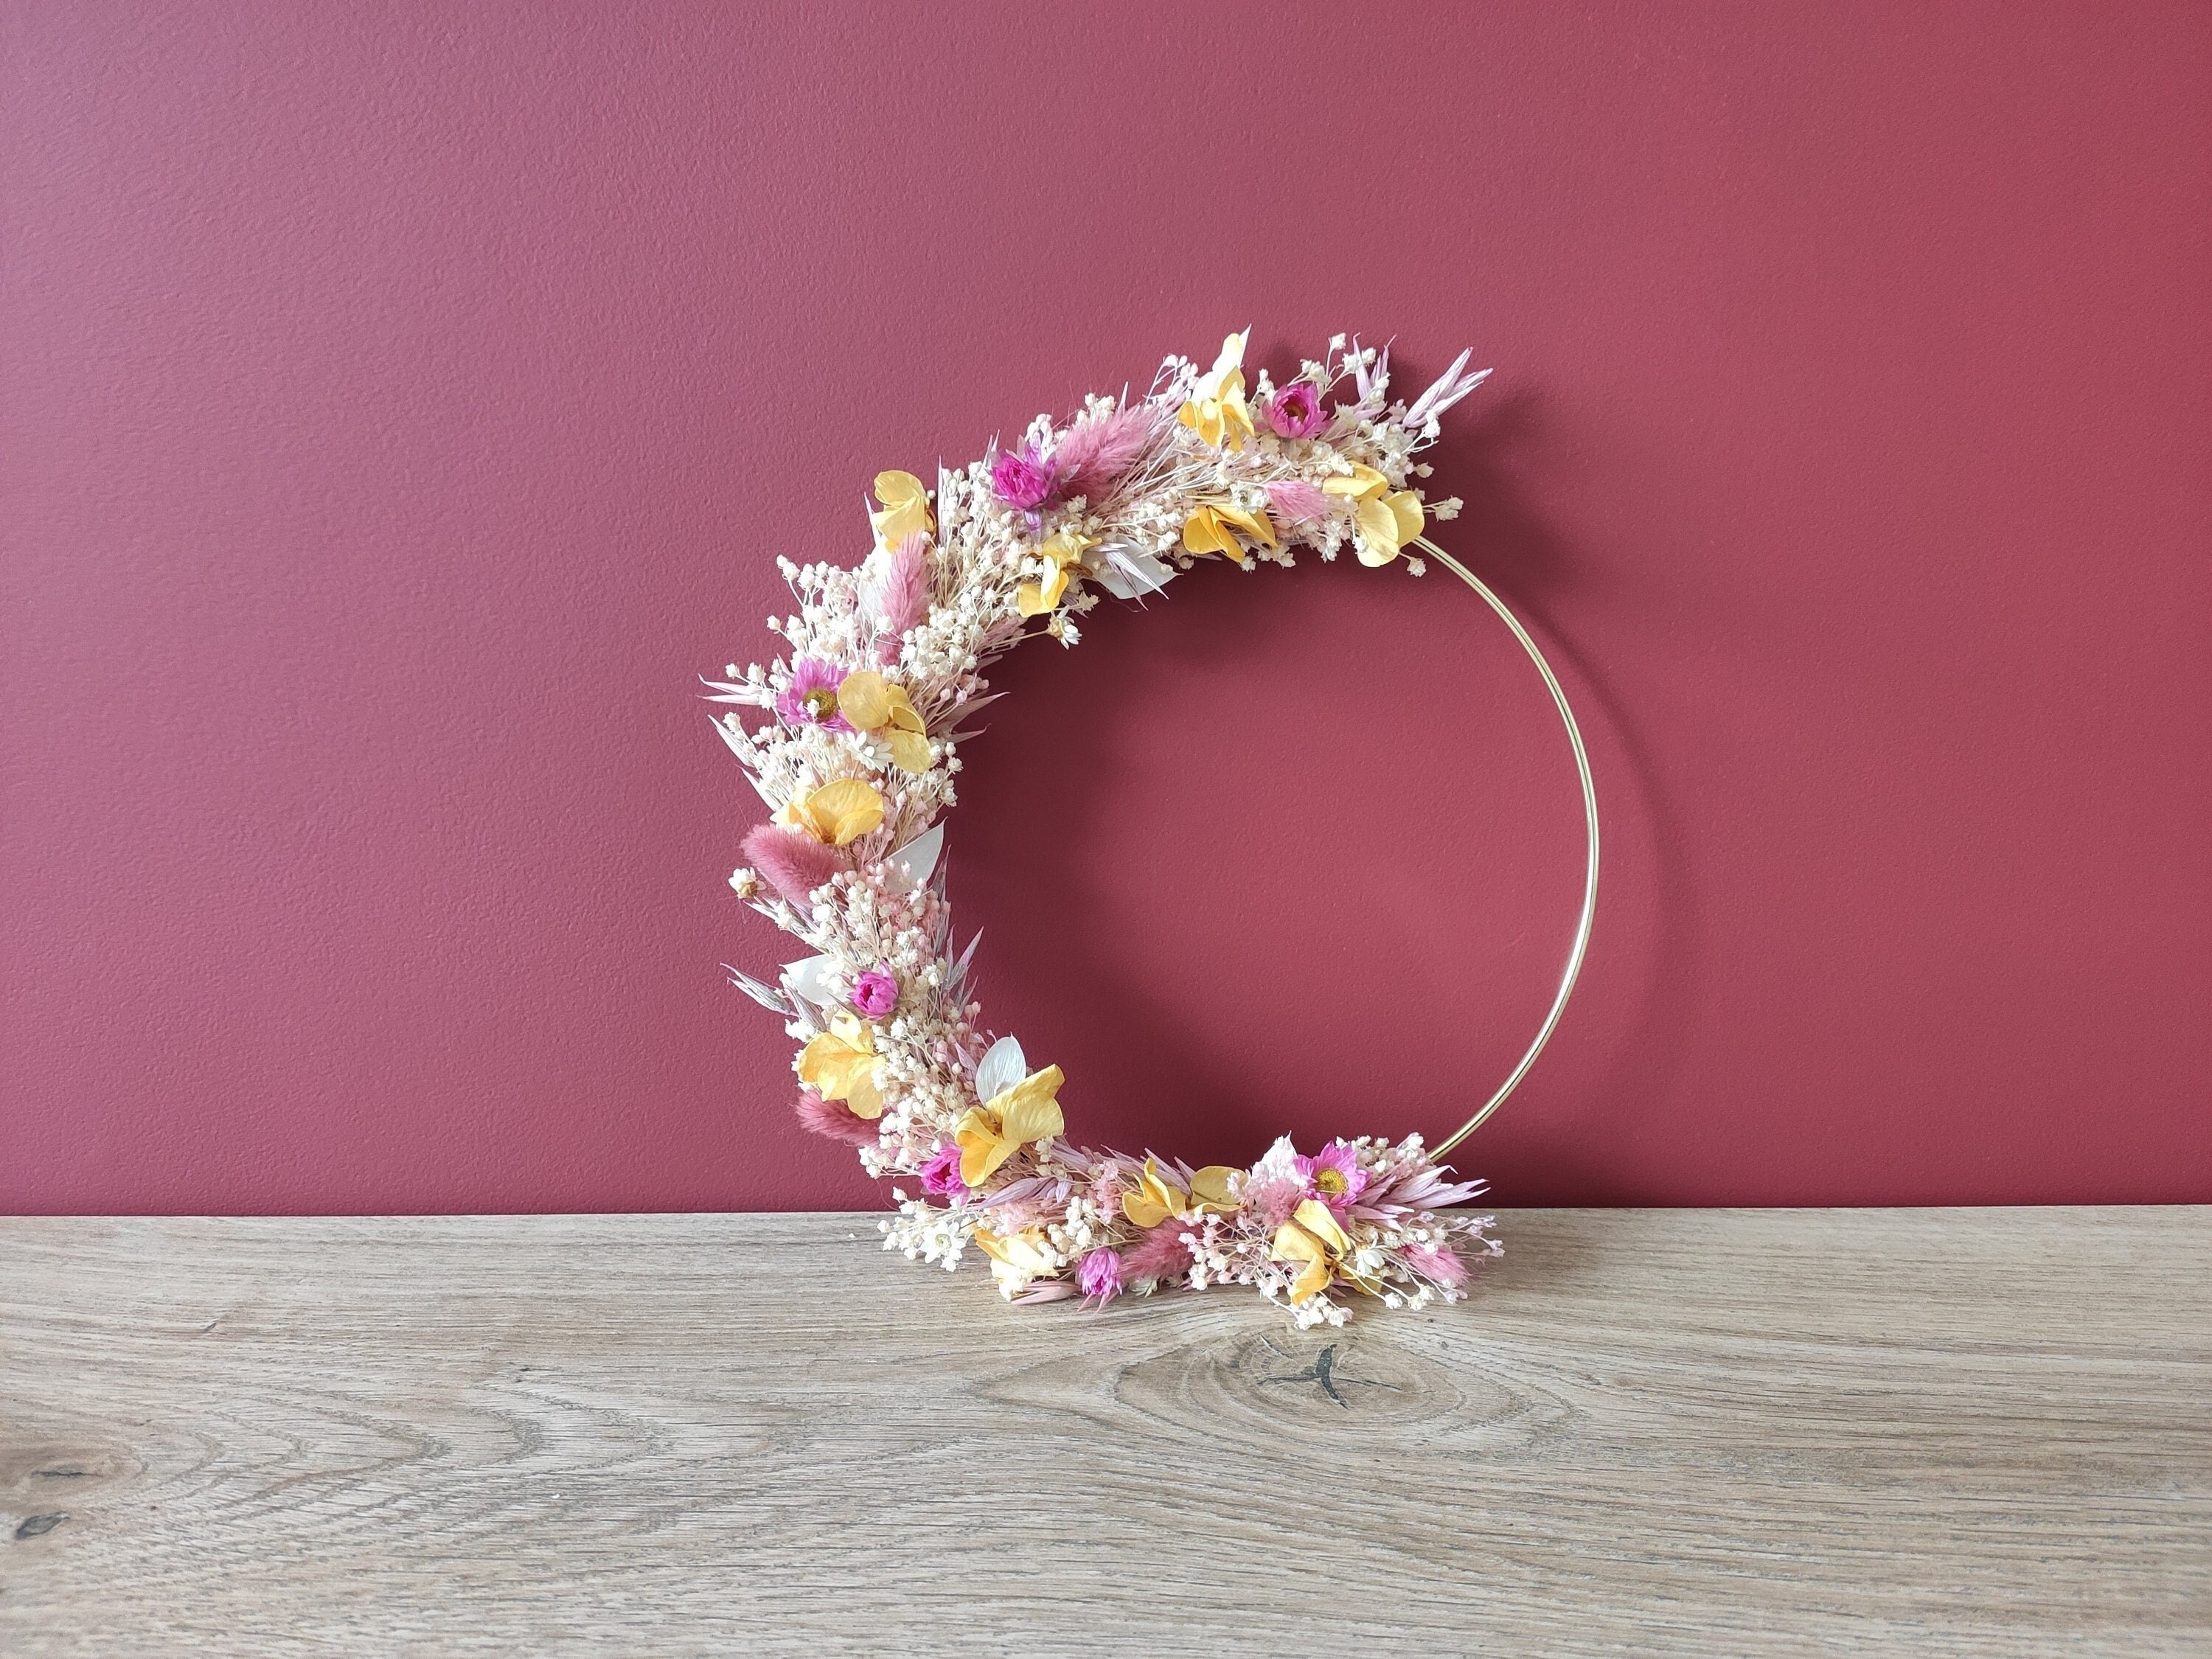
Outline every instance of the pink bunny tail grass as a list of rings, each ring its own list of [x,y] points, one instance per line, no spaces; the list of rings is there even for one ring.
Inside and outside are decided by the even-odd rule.
[[[1469,1270],[1465,1261],[1453,1249],[1423,1244],[1407,1246],[1402,1254],[1407,1264],[1425,1278],[1445,1287],[1456,1287],[1465,1283],[1469,1276]]]
[[[810,1090],[801,1090],[795,1105],[795,1115],[802,1128],[830,1139],[857,1147],[874,1146],[879,1139],[876,1124],[856,1116],[844,1103],[829,1101]]]
[[[896,660],[898,640],[926,618],[930,605],[930,577],[927,561],[928,539],[918,532],[906,537],[884,561],[880,574],[871,585],[864,605],[879,637],[878,655],[889,646],[887,662]]]
[[[1100,419],[1075,427],[1062,438],[1052,458],[1060,472],[1060,492],[1064,496],[1082,495],[1095,504],[1136,463],[1153,441],[1158,424],[1158,414],[1151,405],[1142,404],[1121,409]]]
[[[1123,1282],[1139,1282],[1179,1277],[1188,1271],[1194,1260],[1189,1248],[1180,1236],[1189,1229],[1189,1224],[1171,1219],[1146,1233],[1121,1252],[1121,1267]]]
[[[836,851],[805,833],[770,824],[757,826],[745,836],[742,850],[748,862],[781,895],[795,905],[805,907],[811,893],[847,866]]]
[[[1269,504],[1284,520],[1302,524],[1318,523],[1328,515],[1330,505],[1328,497],[1317,487],[1303,480],[1285,480],[1267,485]]]

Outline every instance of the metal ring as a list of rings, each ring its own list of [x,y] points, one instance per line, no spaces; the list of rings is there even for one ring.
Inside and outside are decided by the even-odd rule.
[[[1534,1039],[1504,1083],[1481,1108],[1430,1153],[1439,1160],[1473,1133],[1521,1084],[1553,1035],[1577,981],[1593,927],[1600,871],[1600,840],[1597,802],[1590,766],[1578,726],[1559,680],[1540,648],[1517,618],[1493,591],[1443,550],[1423,536],[1416,543],[1470,586],[1506,624],[1541,675],[1559,715],[1573,752],[1585,811],[1587,859],[1583,900],[1572,945],[1554,1000]]]

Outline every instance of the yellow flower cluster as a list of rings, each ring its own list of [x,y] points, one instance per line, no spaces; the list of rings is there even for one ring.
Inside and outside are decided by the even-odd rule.
[[[873,482],[874,494],[883,507],[869,514],[878,548],[895,549],[910,534],[932,535],[935,528],[926,487],[915,475],[896,470],[878,473]]]
[[[862,670],[848,676],[838,687],[838,712],[857,730],[884,740],[894,760],[904,769],[916,774],[928,770],[930,757],[925,725],[905,688],[890,683],[874,670]]]
[[[1249,331],[1229,335],[1210,373],[1199,381],[1178,415],[1179,422],[1211,446],[1240,452],[1255,431],[1246,398],[1242,362]]]
[[[799,1077],[829,1101],[843,1101],[857,1116],[872,1121],[879,1117],[884,1107],[879,1084],[881,1063],[875,1050],[873,1029],[854,1014],[842,1010],[832,1017],[829,1030],[813,1037],[800,1053],[797,1066]]]
[[[883,821],[885,805],[880,792],[865,780],[841,779],[799,793],[775,815],[775,822],[802,830],[828,846],[843,848],[876,830]]]
[[[1024,1145],[1047,1140],[1065,1132],[1064,1115],[1055,1097],[1064,1080],[1060,1066],[1049,1066],[1002,1091],[981,1107],[969,1109],[956,1127],[955,1140],[960,1151],[961,1180],[970,1188],[980,1187]]]
[[[1351,476],[1330,477],[1321,486],[1325,494],[1351,498],[1356,504],[1354,519],[1358,527],[1357,554],[1363,565],[1378,568],[1398,557],[1404,545],[1420,535],[1425,525],[1420,494],[1410,489],[1389,493],[1387,477],[1372,468],[1355,464]]]

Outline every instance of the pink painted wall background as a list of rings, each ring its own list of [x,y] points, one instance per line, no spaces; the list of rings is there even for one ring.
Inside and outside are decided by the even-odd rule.
[[[1465,343],[1498,369],[1435,459],[1470,509],[1448,543],[1525,610],[1586,714],[1608,821],[1608,880],[1586,987],[1534,1079],[1464,1156],[1506,1204],[2212,1200],[2212,11],[2199,4],[1560,5],[1485,7],[7,4],[0,121],[0,1206],[16,1211],[404,1211],[848,1206],[879,1201],[848,1157],[791,1123],[788,1042],[716,965],[773,966],[779,942],[722,884],[757,809],[708,726],[694,676],[769,652],[775,556],[857,558],[871,475],[933,465],[1252,323],[1255,358],[1285,366],[1340,329],[1389,337],[1423,380]],[[1579,841],[1571,772],[1539,685],[1498,626],[1455,584],[1318,564],[1246,579],[1218,568],[1016,663],[951,823],[953,896],[981,947],[989,1018],[1067,1070],[1070,1119],[1088,1139],[1243,1160],[1274,1132],[1443,1131],[1508,1067],[1544,1006],[1573,914]]]

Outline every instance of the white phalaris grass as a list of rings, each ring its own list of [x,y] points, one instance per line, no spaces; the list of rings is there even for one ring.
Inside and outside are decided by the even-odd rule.
[[[1407,550],[1428,519],[1449,519],[1462,503],[1425,500],[1419,453],[1439,435],[1438,418],[1483,380],[1465,354],[1411,404],[1389,399],[1389,352],[1341,337],[1279,386],[1262,368],[1248,387],[1242,334],[1231,336],[1209,368],[1170,356],[1140,399],[1093,396],[1064,424],[1040,415],[1015,445],[934,480],[889,471],[875,479],[871,545],[854,567],[777,561],[796,610],[769,623],[786,653],[708,682],[717,730],[769,811],[729,882],[740,899],[807,948],[772,984],[732,971],[741,988],[781,1016],[799,1049],[802,1122],[854,1144],[869,1175],[899,1179],[884,1248],[953,1269],[975,1246],[1010,1300],[1107,1299],[1170,1285],[1251,1286],[1305,1328],[1348,1318],[1347,1291],[1408,1309],[1462,1297],[1468,1254],[1498,1255],[1489,1221],[1439,1213],[1475,1194],[1431,1163],[1419,1139],[1340,1141],[1304,1158],[1283,1139],[1249,1170],[1205,1169],[1081,1147],[1066,1139],[1057,1066],[1031,1068],[1017,1044],[986,1034],[945,896],[941,827],[995,658],[1033,634],[1076,645],[1079,617],[1105,598],[1148,599],[1202,558],[1291,567],[1298,548],[1421,572]]]

